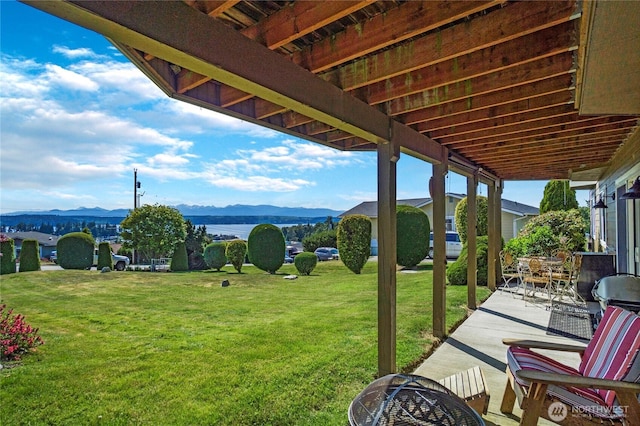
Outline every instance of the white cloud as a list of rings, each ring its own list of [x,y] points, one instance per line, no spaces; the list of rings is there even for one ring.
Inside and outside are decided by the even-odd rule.
[[[90,79],[82,75],[53,64],[47,64],[45,67],[47,71],[45,77],[50,80],[52,85],[57,85],[68,89],[75,90],[94,92],[99,89],[99,85]]]
[[[54,45],[52,49],[53,53],[59,53],[66,57],[70,59],[76,59],[85,57],[94,58],[99,56],[90,48],[78,48],[74,49],[64,46]]]

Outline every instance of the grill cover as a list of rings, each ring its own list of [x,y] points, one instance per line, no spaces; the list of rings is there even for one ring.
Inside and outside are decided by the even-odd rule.
[[[608,305],[618,306],[636,312],[640,311],[640,277],[632,275],[611,275],[603,278],[597,281],[592,291],[593,298],[600,303],[602,310],[605,310]]]

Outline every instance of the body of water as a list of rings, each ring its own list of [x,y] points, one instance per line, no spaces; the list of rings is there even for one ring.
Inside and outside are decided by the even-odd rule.
[[[206,224],[206,230],[208,234],[215,235],[233,235],[237,236],[241,239],[247,240],[249,235],[251,231],[257,224]],[[296,224],[277,224],[276,226],[281,227],[288,227],[298,225]]]

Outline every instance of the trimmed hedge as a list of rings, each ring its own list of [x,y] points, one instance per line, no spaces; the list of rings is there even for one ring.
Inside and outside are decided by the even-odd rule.
[[[5,235],[0,234],[0,252],[3,256],[0,256],[0,275],[16,273],[16,264],[14,254],[15,249],[14,240],[5,236]]]
[[[423,211],[416,207],[407,205],[397,205],[396,209],[397,219],[396,225],[397,237],[397,257],[396,264],[406,267],[413,267],[420,263],[427,255],[429,251],[429,245],[430,225],[428,217]]]
[[[41,268],[39,252],[39,248],[38,241],[34,239],[25,239],[22,244],[20,255],[20,259],[19,272],[39,271]]]
[[[231,263],[238,273],[241,273],[242,266],[243,266],[247,251],[247,245],[245,241],[241,240],[232,240],[227,243],[225,253],[228,260]]]
[[[280,228],[271,224],[260,224],[253,228],[248,237],[248,254],[250,262],[258,268],[273,275],[283,264],[286,247],[284,236]]]
[[[467,244],[465,241],[460,255],[456,261],[448,266],[446,273],[448,281],[452,285],[467,285],[467,261],[468,257]],[[477,286],[486,286],[488,281],[488,236],[478,236],[476,240],[477,248],[476,252],[477,266]]]
[[[347,268],[356,274],[360,274],[370,255],[371,233],[372,226],[371,221],[367,215],[349,215],[342,218],[337,227],[337,243],[340,254],[340,258]]]
[[[226,265],[227,259],[225,252],[226,252],[226,243],[222,242],[218,242],[207,245],[204,250],[204,258],[206,263],[209,268],[219,271]]]
[[[58,265],[65,269],[80,269],[78,270],[90,269],[93,263],[93,257],[95,242],[92,236],[83,232],[73,232],[60,237],[57,243],[57,249]]]
[[[317,265],[318,259],[315,253],[311,252],[304,252],[297,254],[294,260],[294,264],[298,272],[302,275],[310,275]]]
[[[174,252],[172,256],[170,268],[172,272],[183,272],[189,270],[188,258],[187,254],[186,245],[184,241],[177,243],[175,247]]]
[[[309,236],[305,237],[302,241],[304,250],[310,252],[314,252],[317,248],[322,247],[337,247],[337,234],[335,229],[331,230],[317,232]]]
[[[111,253],[111,248],[109,242],[101,242],[98,246],[98,251],[97,270],[100,271],[107,266],[110,270],[114,270],[113,259]]]
[[[467,227],[468,198],[466,196],[456,205],[454,218],[456,226],[456,229],[460,237],[460,239],[464,244],[467,240],[467,236],[468,232]],[[484,236],[488,235],[488,201],[487,197],[481,196],[476,196],[476,205],[477,219],[476,224],[477,236]]]

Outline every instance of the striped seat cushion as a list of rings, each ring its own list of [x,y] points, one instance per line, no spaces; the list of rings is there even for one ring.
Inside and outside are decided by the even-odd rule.
[[[581,375],[591,377],[631,382],[640,382],[640,320],[640,316],[618,307],[610,306],[606,310],[604,316],[586,349],[578,370]],[[615,396],[615,391],[607,390],[596,390],[609,407],[614,406]]]
[[[510,369],[514,374],[514,378],[519,385],[526,388],[529,388],[529,382],[518,378],[515,372],[524,369],[546,372],[580,376],[578,370],[558,362],[544,355],[532,351],[526,348],[512,346],[507,349],[507,362]],[[591,414],[595,416],[609,418],[615,418],[619,416],[611,412],[600,395],[594,389],[586,388],[578,388],[570,386],[565,387],[553,385],[549,385],[546,393],[570,406],[579,407],[585,407],[583,412]]]

